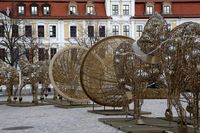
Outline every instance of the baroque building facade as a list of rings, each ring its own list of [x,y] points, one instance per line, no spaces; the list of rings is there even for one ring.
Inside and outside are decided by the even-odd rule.
[[[102,38],[112,35],[123,35],[131,37],[136,40],[141,36],[145,24],[150,16],[155,12],[159,13],[167,20],[169,29],[171,29],[184,22],[189,21],[200,22],[200,0],[88,0],[31,0],[0,0],[0,12],[5,15],[8,10],[11,17],[22,21],[17,30],[20,34],[24,34],[27,36],[37,38],[37,45],[39,46],[38,57],[39,60],[45,60],[45,52],[48,52],[50,56],[47,58],[50,58],[61,48],[68,44],[74,44],[85,41],[85,43],[91,43],[91,39]],[[3,40],[3,28],[0,31],[0,40]],[[0,54],[0,58],[4,58],[4,54]],[[0,52],[3,53],[3,49],[1,47]]]

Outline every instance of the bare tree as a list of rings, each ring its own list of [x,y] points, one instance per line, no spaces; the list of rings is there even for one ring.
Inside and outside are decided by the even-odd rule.
[[[0,48],[3,48],[4,50],[4,58],[1,60],[10,66],[17,69],[19,58],[26,54],[26,48],[30,48],[33,50],[31,51],[36,51],[37,47],[37,45],[35,45],[36,38],[32,37],[32,28],[31,31],[26,31],[24,27],[26,27],[24,25],[25,21],[19,19],[15,19],[10,15],[10,11],[7,9],[6,13],[0,13],[0,31],[1,35],[0,44]],[[11,82],[9,86],[7,86],[7,90],[9,98],[10,98],[13,93],[13,85]],[[11,101],[11,99],[8,99],[8,101]]]
[[[105,26],[103,26],[99,25],[98,21],[97,24],[99,27],[92,26],[90,21],[85,25],[89,27],[84,27],[82,26],[78,27],[78,29],[74,36],[72,35],[68,38],[65,40],[71,45],[76,45],[83,46],[88,48],[94,45],[94,44],[102,39],[107,36]],[[102,31],[101,29],[102,27]]]
[[[6,64],[10,64],[9,65],[14,67],[17,63],[19,59],[22,55],[26,54],[26,48],[32,48],[33,50],[36,49],[36,45],[34,45],[36,40],[36,38],[33,38],[32,35],[26,33],[24,29],[23,23],[26,23],[21,20],[17,19],[14,19],[8,16],[8,14],[6,15],[1,15],[0,24],[2,32],[4,32],[3,36],[2,34],[2,38],[0,41],[0,47],[4,48],[6,53],[5,54],[5,60],[3,60]]]

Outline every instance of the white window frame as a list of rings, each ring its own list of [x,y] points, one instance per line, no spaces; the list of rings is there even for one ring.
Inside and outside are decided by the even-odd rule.
[[[119,25],[112,25],[112,34],[114,35],[119,35],[120,34],[120,30],[119,27],[120,29]],[[118,32],[116,32],[115,33],[113,29],[115,29],[115,31],[117,31],[116,28],[117,30],[118,28]],[[118,34],[116,34],[116,33],[117,33]]]
[[[105,27],[105,38],[106,36],[106,25],[102,24],[104,25],[98,25],[98,33],[100,31],[100,27],[103,26]],[[99,36],[100,38],[100,33]]]
[[[38,23],[37,26],[37,37],[40,38],[45,38],[46,36],[46,29],[45,24],[41,23]],[[38,31],[39,33],[38,29],[38,26],[44,26],[44,37],[38,37]]]
[[[32,6],[31,7],[31,15],[38,15],[38,6],[34,6],[36,5]]]
[[[130,25],[123,25],[123,35],[125,36],[129,36],[130,34]]]
[[[124,4],[126,5],[123,5],[123,15],[129,15],[130,13],[130,6],[128,4]],[[128,7],[128,8],[127,9],[127,7]]]
[[[49,25],[49,37],[52,38],[56,38],[57,36],[57,26],[55,25]],[[55,35],[56,36],[51,36],[51,32],[52,34],[53,35],[53,26],[55,26]]]
[[[163,6],[163,14],[171,14],[171,4],[169,3],[164,3]]]
[[[74,15],[76,14],[76,8],[78,8],[74,5],[71,5],[69,11],[70,9],[70,15]],[[73,14],[71,14],[71,13],[72,13]]]
[[[137,24],[136,27],[136,38],[142,37],[141,36],[144,29],[144,25],[142,24]],[[139,27],[141,28],[138,28]]]
[[[50,15],[50,6],[45,6],[47,5],[43,6],[43,14],[46,15]]]
[[[115,4],[113,4],[112,7],[112,15],[119,15],[119,5]],[[117,8],[118,9],[114,12],[113,8],[114,9],[113,7],[116,6]]]
[[[146,14],[148,15],[152,15],[153,13],[153,6],[151,5],[147,5],[146,8]]]
[[[87,6],[87,14],[92,15],[94,14],[94,6]]]
[[[18,5],[18,14],[20,15],[24,15],[25,13],[25,6],[23,5]]]
[[[69,27],[69,31],[70,35],[69,33],[71,39],[72,38],[77,38],[78,36],[78,31],[77,33],[78,29],[78,26],[76,25],[70,25]],[[72,26],[76,27],[76,37],[72,37],[71,34],[71,28]]]

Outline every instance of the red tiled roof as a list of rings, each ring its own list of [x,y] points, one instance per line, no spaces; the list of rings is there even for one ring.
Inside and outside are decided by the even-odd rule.
[[[170,0],[171,2],[171,15],[163,15],[167,18],[200,18],[200,0]],[[148,18],[147,14],[146,16],[145,6],[145,2],[136,2],[135,9],[135,16],[131,18]],[[154,11],[159,13],[162,14],[163,12],[163,7],[162,9],[163,3],[161,2],[156,2],[154,5]],[[162,1],[164,0],[153,0],[155,1]],[[140,0],[141,1],[148,1],[146,0]],[[182,2],[176,2],[177,1],[182,1]],[[154,1],[152,0],[148,0],[149,1]],[[186,1],[188,2],[183,2],[184,1]]]
[[[93,3],[95,6],[96,14],[94,15],[87,15],[86,12],[86,7],[87,1],[85,0],[78,0],[76,1],[77,5],[77,9],[78,13],[77,15],[69,15],[69,10],[68,8],[69,4],[69,0],[36,0],[39,8],[38,9],[39,12],[37,16],[32,16],[30,13],[30,4],[34,3],[32,1],[34,0],[17,0],[21,2],[9,2],[7,1],[15,1],[13,0],[1,0],[0,3],[0,11],[2,10],[6,10],[7,7],[13,10],[14,11],[14,15],[12,15],[16,18],[31,19],[108,19],[112,18],[106,15],[105,4],[104,0],[94,0]],[[19,3],[22,2],[26,5],[26,15],[20,16],[17,15],[17,4]],[[43,2],[45,1],[49,1],[48,4],[50,4],[51,10],[51,11],[50,15],[48,15],[44,16],[42,12],[42,5],[47,2]],[[2,2],[2,1],[6,1],[6,2]],[[38,2],[38,1],[42,1],[40,2]],[[35,3],[35,0],[34,1]]]
[[[200,2],[200,0],[134,0],[137,2]]]
[[[1,2],[68,2],[72,1],[79,2],[86,2],[89,0],[1,0]],[[91,0],[94,2],[105,2],[105,0]]]
[[[163,15],[164,18],[200,18],[200,15],[167,15],[169,16]],[[149,16],[132,16],[131,19],[148,19],[151,17]]]

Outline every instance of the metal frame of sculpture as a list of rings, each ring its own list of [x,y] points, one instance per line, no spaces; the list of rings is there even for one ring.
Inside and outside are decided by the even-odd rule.
[[[83,58],[88,50],[88,49],[78,46],[67,46],[55,54],[50,63],[49,70],[49,74],[50,80],[53,86],[58,93],[60,95],[66,99],[72,102],[82,103],[83,102],[88,102],[89,99],[87,97],[83,91],[80,84],[80,80],[79,78],[80,72],[80,68]]]

